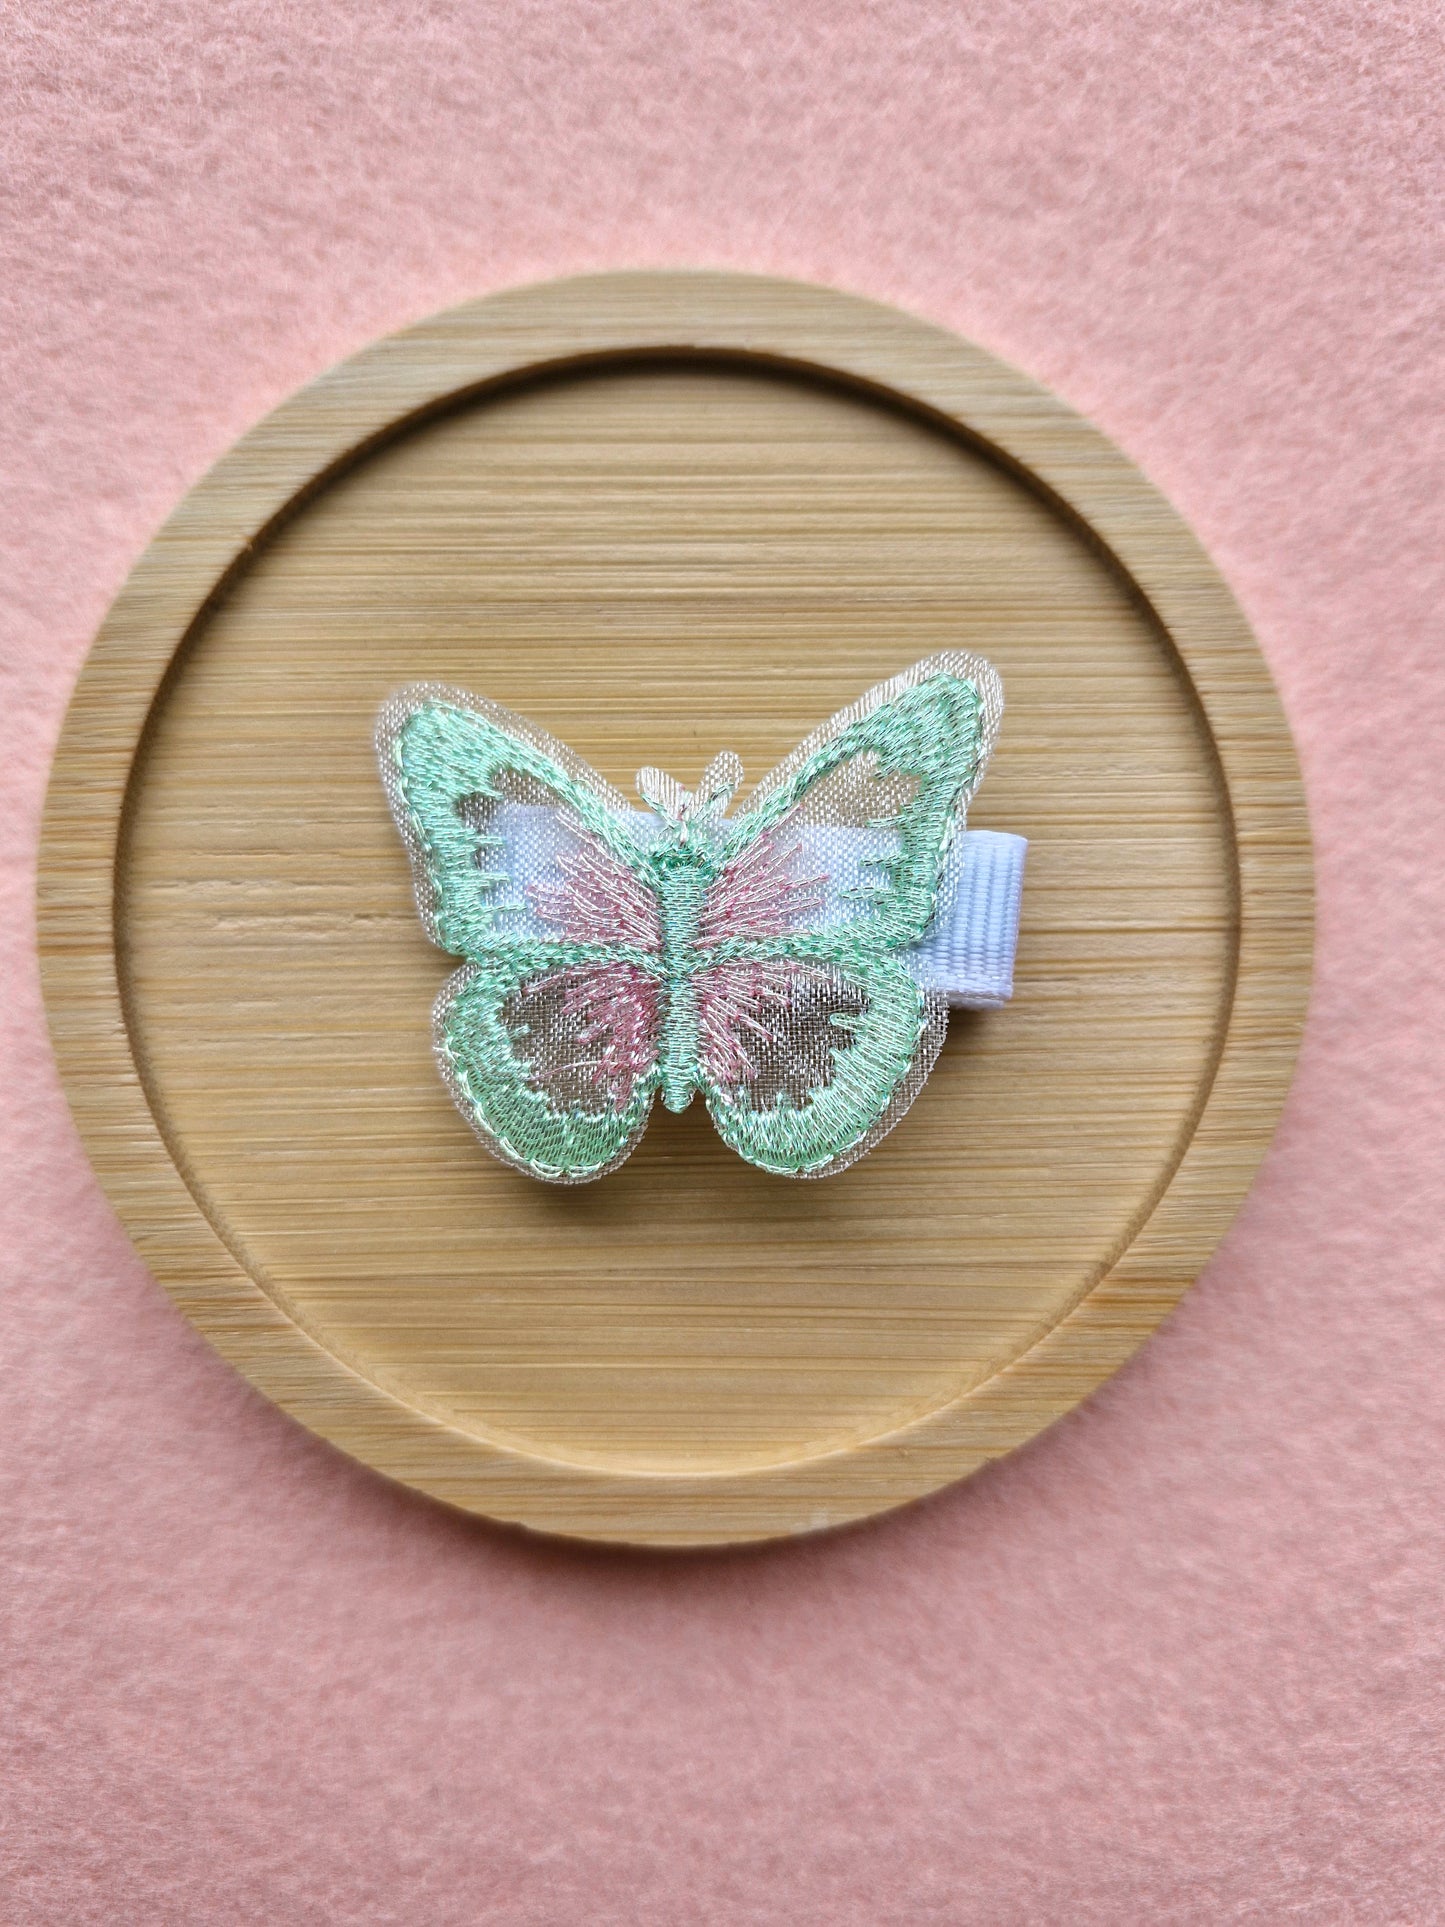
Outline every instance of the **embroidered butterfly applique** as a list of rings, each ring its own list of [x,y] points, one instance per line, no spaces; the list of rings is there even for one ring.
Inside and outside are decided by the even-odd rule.
[[[488,1151],[537,1179],[578,1184],[611,1173],[637,1145],[656,1097],[676,1112],[701,1095],[723,1140],[756,1167],[791,1177],[825,1177],[855,1162],[898,1122],[920,1090],[944,1040],[949,1002],[993,1006],[1009,995],[1024,840],[988,832],[958,833],[996,738],[1003,703],[997,672],[977,657],[946,653],[916,665],[829,720],[754,788],[738,816],[726,814],[743,775],[736,755],[718,755],[692,792],[650,767],[636,777],[643,813],[556,739],[525,719],[459,690],[420,684],[386,703],[377,730],[383,782],[412,862],[418,907],[429,937],[465,963],[444,985],[432,1016],[436,1056],[452,1096]]]

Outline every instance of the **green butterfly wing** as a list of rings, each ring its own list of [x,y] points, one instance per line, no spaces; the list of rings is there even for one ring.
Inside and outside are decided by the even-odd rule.
[[[935,993],[923,991],[898,959],[882,954],[835,963],[805,985],[803,1002],[788,1006],[785,1022],[791,1045],[760,1066],[758,1075],[730,1085],[704,1079],[704,1096],[719,1135],[740,1157],[769,1172],[794,1177],[828,1177],[856,1162],[894,1127],[914,1101],[933,1066],[947,1032],[947,1003]],[[797,1046],[810,1030],[824,1041]]]
[[[378,727],[378,753],[387,794],[411,859],[418,911],[432,941],[468,962],[444,986],[432,1016],[435,1052],[453,1099],[486,1148],[509,1165],[557,1182],[585,1182],[617,1167],[640,1139],[656,1092],[660,1007],[641,853],[627,831],[627,801],[562,745],[521,717],[458,691],[427,685],[403,691],[384,707]],[[595,915],[563,882],[553,887],[555,916],[541,916],[518,879],[570,861],[625,914]]]
[[[735,1152],[766,1171],[817,1178],[841,1170],[873,1147],[910,1107],[938,1055],[947,1028],[946,1001],[918,986],[902,959],[934,917],[946,856],[992,747],[1002,706],[997,674],[977,658],[951,654],[925,661],[836,716],[760,784],[728,834],[726,850],[736,865],[763,842],[793,839],[802,865],[820,864],[835,875],[825,908],[780,937],[719,942],[705,958],[698,982],[717,1010],[737,1012],[738,1048],[717,1050],[710,1074],[704,1049],[700,1082],[717,1130]],[[844,849],[857,874],[841,889],[836,877]]]
[[[793,828],[828,827],[874,832],[877,839],[871,886],[862,889],[848,926],[855,937],[887,950],[906,949],[921,938],[935,911],[945,858],[992,750],[1003,705],[997,672],[978,658],[951,652],[923,661],[900,677],[874,688],[815,732],[758,785],[729,831],[728,850],[738,850],[785,819]]]
[[[558,809],[582,832],[599,839],[620,862],[635,869],[640,859],[636,841],[627,834],[628,801],[564,745],[524,718],[465,692],[425,683],[401,690],[384,705],[377,726],[377,748],[384,786],[412,864],[418,910],[427,933],[438,946],[456,956],[479,958],[516,932],[523,909],[492,820],[504,807]]]

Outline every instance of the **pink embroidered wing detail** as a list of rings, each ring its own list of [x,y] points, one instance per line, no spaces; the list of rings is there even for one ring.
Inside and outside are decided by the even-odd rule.
[[[836,988],[833,972],[815,963],[782,957],[721,962],[701,969],[696,980],[700,1065],[708,1079],[725,1088],[769,1085],[798,1092],[799,1100],[831,1070],[831,1049],[847,1041],[829,1022]],[[803,844],[785,823],[763,833],[728,864],[709,891],[699,925],[698,940],[703,946],[733,939],[758,943],[783,937],[815,920],[825,906],[828,877],[799,871]]]
[[[558,1110],[626,1110],[640,1081],[651,1072],[659,1056],[662,1022],[662,993],[659,979],[633,962],[607,960],[563,965],[532,978],[511,999],[506,1015],[520,1052],[530,1064],[530,1081]],[[555,858],[556,879],[530,883],[525,894],[538,920],[564,941],[661,951],[662,933],[657,901],[634,875],[596,836],[578,831],[574,843]]]
[[[646,950],[660,950],[663,941],[658,900],[600,839],[588,832],[577,832],[575,847],[564,849],[554,861],[559,881],[532,882],[525,892],[536,915],[565,940],[589,943],[619,943]]]
[[[628,962],[566,965],[528,980],[509,1001],[504,1012],[519,1054],[529,1064],[529,1082],[559,1111],[624,1111],[632,1101],[638,1082],[652,1070],[658,1059],[661,1031],[661,988],[656,978]]]
[[[817,1029],[829,1020],[828,997],[835,975],[822,965],[784,959],[728,962],[701,970],[696,979],[700,1066],[710,1080],[727,1089],[761,1081],[770,1069],[781,1073],[792,1059],[808,1055],[817,1074],[808,1081],[810,1089],[829,1070],[826,1047],[845,1041]],[[804,1031],[810,1032],[811,1049],[804,1048]]]
[[[784,936],[820,913],[826,900],[827,876],[796,874],[802,849],[800,838],[782,823],[760,835],[727,864],[708,892],[698,930],[698,943],[705,945],[729,939],[762,940]]]

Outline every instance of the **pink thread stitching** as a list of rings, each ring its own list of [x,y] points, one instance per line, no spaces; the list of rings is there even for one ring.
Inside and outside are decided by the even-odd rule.
[[[699,1057],[708,1076],[718,1084],[729,1088],[758,1075],[757,1046],[780,1046],[784,1040],[785,1025],[761,1022],[761,1011],[772,1005],[781,1021],[793,1010],[803,988],[832,982],[829,973],[819,966],[780,959],[721,964],[700,972],[695,980],[699,1029]]]
[[[606,1094],[615,1111],[625,1110],[637,1082],[657,1061],[661,1023],[660,987],[655,979],[635,965],[621,962],[571,965],[533,980],[525,987],[529,993],[561,986],[559,1017],[573,1028],[568,1043],[583,1054],[571,1067],[587,1072],[591,1087]],[[661,950],[662,932],[657,902],[596,835],[581,833],[576,848],[560,853],[555,864],[561,881],[530,884],[526,894],[537,916],[572,942],[630,943],[641,949]]]
[[[802,848],[798,837],[780,834],[777,828],[764,833],[729,862],[708,892],[698,931],[698,942],[706,944],[728,939],[759,940],[781,936],[796,928],[806,916],[820,914],[826,901],[827,876],[796,877],[792,871]]]
[[[585,1054],[574,1060],[571,1068],[588,1072],[589,1086],[605,1094],[615,1110],[622,1111],[630,1103],[636,1083],[656,1063],[661,1023],[660,987],[655,979],[631,963],[608,963],[593,965],[573,965],[532,980],[527,987],[530,993],[561,987],[559,1015],[563,1022],[575,1026],[568,1042]]]
[[[576,849],[562,852],[555,862],[562,881],[533,883],[526,892],[536,914],[572,941],[624,943],[651,950],[661,949],[662,933],[658,904],[626,866],[615,858],[600,839],[589,833],[581,834]]]

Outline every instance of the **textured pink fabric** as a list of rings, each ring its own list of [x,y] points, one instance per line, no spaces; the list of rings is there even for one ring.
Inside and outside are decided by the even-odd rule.
[[[1017,0],[972,7],[941,0],[492,0],[11,0],[0,43],[10,198],[2,229],[3,1005],[4,1529],[7,1923],[839,1923],[1427,1922],[1442,1919],[1445,1257],[1441,574],[1441,14],[1434,1]],[[1097,1400],[1011,1463],[887,1523],[786,1549],[674,1562],[553,1548],[451,1516],[346,1463],[262,1403],[194,1338],[129,1251],[77,1147],[45,1042],[32,950],[31,855],[47,758],[89,634],[161,516],[240,431],[309,376],[381,333],[476,292],[544,274],[632,263],[726,263],[834,281],[929,314],[1011,357],[1104,425],[1174,497],[1241,593],[1279,679],[1306,765],[1321,865],[1318,991],[1299,1078],[1274,1155],[1224,1250],[1168,1329]]]

